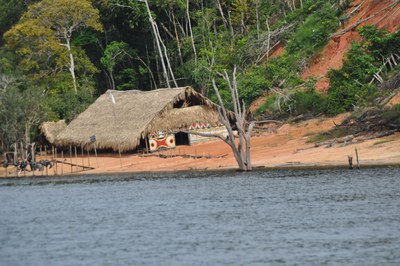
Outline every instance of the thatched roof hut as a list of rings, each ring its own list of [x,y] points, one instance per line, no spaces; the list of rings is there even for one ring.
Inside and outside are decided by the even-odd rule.
[[[58,135],[56,140],[56,144],[62,146],[74,145],[75,146],[83,146],[90,143],[90,137],[95,135],[97,148],[102,149],[109,149],[125,151],[132,150],[139,146],[141,139],[145,139],[148,133],[158,130],[162,130],[173,129],[174,131],[185,130],[194,122],[208,123],[214,126],[219,125],[218,113],[217,106],[209,100],[189,87],[183,87],[172,89],[159,89],[151,91],[140,91],[136,90],[126,91],[120,91],[110,90],[101,96],[81,114],[69,124],[67,128]]]
[[[55,142],[55,140],[58,134],[64,130],[67,126],[65,120],[60,120],[56,122],[45,122],[40,125],[40,130],[46,139],[50,144],[54,144]]]

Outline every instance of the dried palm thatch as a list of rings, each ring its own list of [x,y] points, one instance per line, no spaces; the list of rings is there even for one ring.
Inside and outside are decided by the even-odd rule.
[[[207,106],[203,105],[198,105],[194,106],[182,108],[177,108],[168,110],[158,116],[150,123],[148,127],[148,131],[151,132],[159,130],[165,130],[172,129],[175,133],[182,130],[187,131],[193,123],[207,123],[213,126],[220,126],[219,114],[216,110],[212,109]]]
[[[172,89],[160,89],[152,91],[139,91],[135,90],[127,91],[108,91],[97,99],[91,106],[70,123],[66,129],[57,136],[56,144],[62,146],[84,146],[90,143],[90,136],[96,135],[96,144],[99,149],[109,149],[126,151],[135,149],[140,143],[140,139],[145,138],[150,131],[181,127],[197,121],[199,116],[199,110],[203,111],[203,117],[211,120],[203,121],[211,124],[215,124],[215,119],[218,115],[217,106],[209,100],[189,87],[183,87]],[[173,108],[191,107],[190,106],[201,105],[206,107],[190,108],[180,111]],[[215,112],[215,115],[211,115],[210,112]]]
[[[61,121],[53,122],[45,122],[40,125],[40,128],[41,132],[45,137],[50,144],[54,144],[55,142],[55,140],[58,134],[64,130],[67,126],[65,120],[59,120]]]

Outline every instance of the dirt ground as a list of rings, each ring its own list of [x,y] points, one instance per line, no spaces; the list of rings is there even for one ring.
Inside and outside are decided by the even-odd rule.
[[[307,142],[312,134],[328,130],[346,118],[350,114],[343,114],[333,118],[322,118],[305,121],[293,125],[285,124],[278,128],[275,133],[264,133],[258,136],[254,136],[251,141],[251,154],[253,167],[278,168],[323,167],[348,166],[347,155],[353,156],[355,164],[355,148],[357,147],[361,167],[373,165],[400,165],[400,133],[385,137],[343,147],[336,145],[330,148],[321,147],[315,148],[313,143]],[[191,146],[179,146],[175,149],[159,153],[165,155],[185,155],[185,157],[180,156],[168,158],[157,157],[158,153],[152,154],[148,157],[138,154],[124,154],[119,158],[118,153],[112,154],[99,154],[97,159],[92,153],[89,158],[85,155],[83,159],[79,156],[71,159],[67,155],[64,159],[65,164],[57,164],[57,175],[84,174],[98,174],[132,172],[196,170],[236,169],[237,165],[229,147],[223,141],[217,140]],[[66,163],[90,165],[96,169],[82,171],[82,168],[72,167]],[[14,168],[9,166],[7,176],[13,178],[16,174]],[[186,155],[199,156],[209,156],[212,158],[187,158]],[[48,170],[49,175],[55,174],[56,166]],[[6,177],[5,169],[1,167],[0,176]],[[27,172],[26,176],[32,176],[33,172]],[[36,171],[35,175],[40,176],[41,172]]]
[[[343,62],[343,58],[346,52],[350,49],[352,42],[360,40],[360,36],[355,30],[367,24],[372,25],[376,25],[389,31],[395,32],[400,24],[400,7],[397,3],[393,8],[385,10],[384,9],[394,3],[390,0],[357,0],[352,2],[346,13],[349,14],[353,12],[357,5],[361,4],[361,8],[344,24],[344,29],[348,28],[370,17],[371,18],[361,23],[353,29],[339,36],[333,38],[329,40],[328,44],[324,47],[322,51],[315,56],[310,65],[302,74],[302,79],[306,79],[313,77],[318,79],[316,86],[318,91],[322,92],[326,92],[329,86],[329,79],[325,77],[330,68],[337,69],[341,67]],[[340,29],[337,32],[344,30]]]

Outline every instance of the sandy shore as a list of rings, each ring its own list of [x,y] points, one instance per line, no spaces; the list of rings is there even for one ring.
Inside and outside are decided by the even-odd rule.
[[[364,142],[345,146],[337,144],[330,148],[316,147],[308,141],[311,134],[326,131],[334,127],[334,123],[338,124],[349,115],[345,114],[333,118],[315,119],[305,121],[294,125],[284,124],[274,133],[264,133],[258,136],[254,136],[251,141],[252,161],[254,167],[267,168],[336,167],[340,166],[347,167],[348,163],[347,156],[353,156],[355,165],[355,148],[357,148],[359,156],[359,162],[361,167],[371,166],[400,165],[400,133],[382,138],[369,140]],[[229,148],[222,140],[217,140],[206,143],[189,146],[180,146],[173,150],[166,151],[159,153],[171,158],[158,158],[158,153],[149,155],[137,154],[123,154],[121,160],[117,154],[99,154],[97,159],[93,156],[84,158],[83,162],[87,167],[89,163],[95,169],[82,171],[82,168],[72,167],[68,164],[58,165],[57,170],[57,175],[119,173],[140,172],[198,170],[237,169],[237,164]],[[64,158],[66,163],[70,163],[82,165],[82,158]],[[7,177],[16,176],[14,167],[9,167]],[[3,167],[0,173],[2,177],[7,176]],[[47,174],[51,175],[55,174],[54,169],[49,169]],[[193,158],[196,156],[206,156],[212,158]],[[29,176],[34,174],[30,172],[25,175]],[[35,175],[42,175],[39,171]],[[192,158],[187,156],[192,154]]]

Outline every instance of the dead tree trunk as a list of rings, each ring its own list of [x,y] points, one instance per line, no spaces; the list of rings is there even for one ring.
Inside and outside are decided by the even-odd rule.
[[[190,33],[192,46],[194,54],[195,64],[196,66],[197,64],[197,53],[194,41],[194,37],[193,35],[191,22],[189,10],[189,0],[187,0],[186,7],[187,16],[188,20],[189,31]]]
[[[219,90],[215,83],[215,79],[212,79],[212,83],[220,106],[218,107],[219,113],[220,121],[226,128],[228,132],[228,136],[225,138],[219,135],[193,132],[185,132],[188,133],[203,136],[219,138],[229,145],[231,148],[235,158],[241,171],[252,171],[250,152],[251,147],[250,142],[251,133],[254,126],[254,122],[247,123],[246,115],[246,111],[244,103],[240,104],[240,100],[238,96],[238,92],[236,78],[236,66],[234,66],[233,74],[231,79],[226,71],[223,73],[218,73],[226,82],[230,91],[231,98],[234,110],[233,114],[237,131],[237,132],[234,131],[230,123],[231,114],[226,109],[219,93]]]
[[[236,77],[236,65],[234,68],[231,80],[227,72],[219,73],[219,74],[226,82],[230,91],[232,101],[234,110],[234,118],[236,122],[237,134],[234,134],[226,109],[220,96],[218,87],[216,86],[215,79],[212,80],[213,87],[217,96],[220,105],[219,110],[221,122],[224,124],[228,131],[228,136],[224,141],[231,147],[240,170],[245,171],[251,171],[252,169],[250,153],[250,139],[252,130],[255,122],[247,123],[246,115],[246,111],[244,103],[241,105],[238,92]]]

